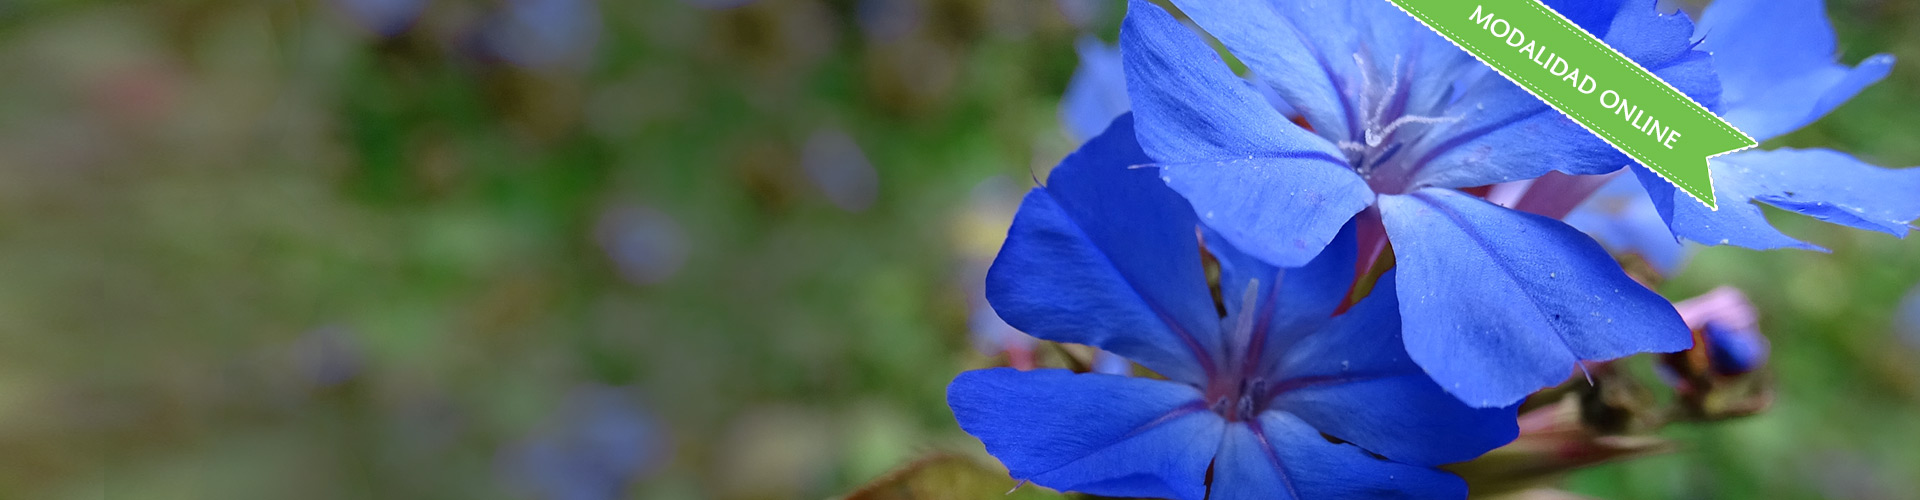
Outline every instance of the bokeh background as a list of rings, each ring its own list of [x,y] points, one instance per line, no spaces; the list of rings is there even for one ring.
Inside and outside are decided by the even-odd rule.
[[[956,428],[944,402],[944,386],[957,371],[992,364],[969,327],[979,275],[1023,189],[1076,145],[1058,113],[1083,34],[1113,40],[1120,2],[1011,0],[0,0],[0,499],[408,499],[820,498],[848,493],[910,461],[942,463],[978,456],[978,445]],[[1920,279],[1920,244],[1773,213],[1788,233],[1833,249],[1833,253],[1708,248],[1660,291],[1678,299],[1727,283],[1745,289],[1762,311],[1779,398],[1771,412],[1737,422],[1667,429],[1682,452],[1578,473],[1568,488],[1603,498],[1920,498],[1920,319],[1901,321],[1901,300]],[[1845,149],[1881,166],[1920,165],[1920,3],[1891,0],[1829,0],[1845,62],[1888,51],[1903,59],[1889,78],[1814,126],[1768,144]],[[955,466],[934,474],[955,498],[996,498],[1014,485],[1002,475]],[[1014,497],[1050,497],[1028,486]]]

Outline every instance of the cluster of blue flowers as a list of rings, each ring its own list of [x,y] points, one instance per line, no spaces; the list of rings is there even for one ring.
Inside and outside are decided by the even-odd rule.
[[[1783,235],[1767,223],[1753,200],[1834,223],[1903,236],[1920,211],[1920,169],[1883,169],[1828,150],[1755,150],[1716,158],[1711,168],[1722,209],[1708,210],[1383,0],[1174,1],[1182,11],[1250,69],[1249,79],[1236,75],[1200,35],[1155,4],[1132,0],[1120,33],[1118,63],[1096,59],[1087,68],[1123,77],[1126,109],[1027,194],[987,278],[986,296],[1005,323],[1042,340],[1092,345],[1132,361],[1155,377],[1000,368],[964,372],[949,386],[949,402],[962,428],[982,441],[1016,479],[1052,488],[1112,496],[1178,498],[1464,498],[1465,482],[1435,466],[1471,459],[1516,438],[1515,409],[1528,395],[1578,375],[1581,363],[1693,347],[1693,335],[1672,304],[1627,275],[1608,250],[1642,253],[1663,266],[1677,266],[1682,240],[1756,248],[1818,248]],[[1697,26],[1685,14],[1658,12],[1654,0],[1548,0],[1550,7],[1762,141],[1814,121],[1887,73],[1892,58],[1878,55],[1854,67],[1839,65],[1820,0],[1717,0]],[[1075,90],[1064,113],[1069,122],[1114,113],[1111,87]],[[1630,199],[1633,209],[1601,214],[1585,202],[1598,191]],[[1076,87],[1115,84],[1095,77],[1076,79]]]

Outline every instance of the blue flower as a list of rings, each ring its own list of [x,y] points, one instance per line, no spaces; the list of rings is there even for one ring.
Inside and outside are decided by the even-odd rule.
[[[1456,189],[1541,177],[1552,170],[1577,175],[1613,172],[1631,160],[1383,0],[1258,2],[1177,1],[1184,11],[1268,83],[1311,127],[1298,127],[1241,83],[1203,42],[1157,6],[1133,0],[1120,39],[1139,141],[1167,184],[1180,193],[1225,240],[1277,266],[1298,266],[1316,254],[1358,213],[1364,266],[1391,241],[1407,353],[1450,393],[1475,406],[1501,407],[1568,378],[1579,360],[1613,359],[1642,351],[1671,352],[1691,346],[1690,335],[1670,304],[1628,277],[1596,242],[1560,221],[1499,207]],[[1718,91],[1706,54],[1691,49],[1692,24],[1683,15],[1659,15],[1651,0],[1546,3],[1699,101],[1713,102]]]
[[[1783,234],[1771,226],[1752,200],[1833,223],[1905,237],[1911,222],[1920,216],[1920,169],[1889,170],[1869,165],[1847,154],[1824,149],[1749,150],[1712,159],[1710,169],[1720,210],[1713,211],[1661,181],[1643,167],[1633,169],[1676,236],[1711,245],[1727,244],[1756,249],[1788,248],[1821,249]],[[1700,47],[1713,52],[1713,65],[1723,85],[1724,118],[1761,142],[1811,123],[1889,73],[1893,56],[1879,54],[1850,69],[1833,61],[1837,48],[1820,0],[1718,0],[1707,9],[1702,18]]]
[[[1446,393],[1407,358],[1401,346],[1391,281],[1338,316],[1333,314],[1348,293],[1355,259],[1353,230],[1342,232],[1324,254],[1297,269],[1277,269],[1206,233],[1190,206],[1157,178],[1135,139],[1131,115],[1124,115],[1051,172],[1049,184],[1028,193],[988,277],[988,298],[1006,322],[1041,339],[1091,345],[1125,357],[1166,378],[1154,379],[1052,369],[1028,371],[1000,368],[963,372],[949,387],[949,402],[960,425],[1006,465],[1014,478],[1048,487],[1100,495],[1188,499],[1297,498],[1462,498],[1464,482],[1431,466],[1470,459],[1516,437],[1514,408],[1472,409]],[[1202,241],[1219,264],[1218,309],[1203,265]]]

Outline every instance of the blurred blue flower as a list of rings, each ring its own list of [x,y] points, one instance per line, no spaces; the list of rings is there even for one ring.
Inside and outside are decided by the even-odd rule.
[[[1201,39],[1154,4],[1134,0],[1121,30],[1123,61],[1141,144],[1165,182],[1185,197],[1222,238],[1255,256],[1281,266],[1301,265],[1318,253],[1358,213],[1367,254],[1391,240],[1406,350],[1436,381],[1462,400],[1481,407],[1502,407],[1567,378],[1580,360],[1612,359],[1640,352],[1674,352],[1691,346],[1687,330],[1669,303],[1628,277],[1599,244],[1561,221],[1496,206],[1457,189],[1535,178],[1554,170],[1577,175],[1607,173],[1629,163],[1629,158],[1500,76],[1384,0],[1340,2],[1174,2],[1271,86],[1308,126],[1298,126],[1240,81]],[[1698,100],[1712,103],[1718,94],[1706,53],[1691,50],[1691,23],[1683,15],[1659,15],[1652,0],[1551,2],[1547,4]]]
[[[1742,374],[1750,372],[1764,364],[1769,354],[1769,344],[1759,332],[1749,327],[1745,328],[1711,322],[1705,326],[1705,335],[1709,349],[1709,364],[1716,373],[1729,376]]]
[[[686,4],[701,8],[713,10],[723,10],[741,7],[755,2],[757,0],[681,0]]]
[[[1129,110],[1126,84],[1119,48],[1105,43],[1092,35],[1082,35],[1075,43],[1080,60],[1064,94],[1059,109],[1060,119],[1075,141],[1085,141],[1101,133],[1113,119]]]
[[[1055,0],[1056,5],[1062,14],[1068,21],[1081,30],[1087,30],[1095,28],[1095,24],[1107,15],[1108,9],[1117,2],[1113,0]]]
[[[877,172],[865,154],[851,136],[837,129],[825,129],[815,132],[806,142],[802,150],[801,165],[806,174],[832,204],[849,212],[862,212],[874,203],[878,195],[879,181]]]
[[[1052,488],[1109,496],[1214,499],[1272,498],[1284,491],[1296,498],[1464,498],[1465,482],[1432,466],[1469,459],[1516,437],[1514,408],[1472,409],[1447,394],[1410,361],[1401,347],[1391,281],[1338,317],[1333,314],[1346,297],[1354,264],[1354,237],[1349,229],[1323,254],[1302,268],[1282,270],[1268,265],[1207,234],[1204,245],[1219,261],[1225,315],[1217,311],[1203,266],[1200,222],[1189,205],[1147,170],[1130,167],[1146,162],[1129,116],[1123,116],[1051,172],[1049,184],[1028,193],[988,278],[988,298],[1009,324],[1042,339],[1095,346],[1143,365],[1167,379],[1001,368],[964,372],[949,386],[949,402],[961,427],[984,442],[1015,478]]]
[[[986,269],[984,265],[970,265],[964,275],[968,281],[968,303],[969,311],[968,322],[969,336],[976,351],[985,356],[1006,355],[1010,366],[1025,369],[1034,367],[1034,351],[1036,340],[1008,324],[991,308],[985,297],[984,284]]]
[[[1757,369],[1766,363],[1770,354],[1770,343],[1759,329],[1759,312],[1742,291],[1730,286],[1721,286],[1700,295],[1676,303],[1676,308],[1696,335],[1697,346],[1686,352],[1664,356],[1661,375],[1681,390],[1683,396],[1710,391],[1712,382],[1704,379],[1709,375],[1727,377],[1745,374]]]
[[[992,356],[1006,353],[1016,358],[1028,355],[1034,347],[1035,340],[1006,323],[989,307],[983,303],[971,304],[968,322],[968,326],[975,349],[983,355]]]
[[[546,500],[612,500],[622,498],[632,482],[648,473],[665,456],[667,444],[653,419],[621,388],[592,385],[573,389],[563,404],[540,431],[501,452],[500,461],[505,475],[517,485]]]
[[[1916,286],[1906,294],[1899,308],[1898,317],[1896,321],[1896,329],[1900,334],[1901,339],[1914,349],[1920,349],[1920,286]]]
[[[482,29],[482,44],[489,54],[515,65],[538,70],[585,67],[598,41],[601,24],[599,12],[590,0],[505,0],[488,19]]]
[[[1640,256],[1662,275],[1671,275],[1678,271],[1692,253],[1695,247],[1684,244],[1676,239],[1641,186],[1637,177],[1621,175],[1610,179],[1584,202],[1565,217],[1565,222],[1592,236],[1611,252]]]
[[[689,252],[687,237],[679,224],[670,216],[654,208],[640,205],[622,204],[605,209],[596,223],[595,238],[625,280],[635,285],[649,285],[663,282],[672,277],[684,264]]]
[[[350,381],[363,370],[364,357],[350,330],[340,326],[325,326],[308,332],[297,339],[291,349],[296,368],[304,380],[316,387],[331,387]]]
[[[906,37],[919,29],[922,24],[926,9],[921,0],[861,0],[856,7],[856,20],[863,33],[871,40],[877,42],[894,42]]]
[[[413,25],[425,8],[427,0],[332,0],[334,4],[350,19],[362,28],[376,35],[384,37],[397,35]]]
[[[1080,61],[1063,95],[1059,112],[1061,121],[1074,140],[1083,142],[1101,133],[1112,120],[1130,109],[1127,92],[1125,74],[1119,47],[1107,44],[1096,37],[1084,35],[1076,39],[1076,48]],[[1285,116],[1298,116],[1268,84],[1250,78],[1246,83]]]
[[[1711,210],[1639,166],[1633,168],[1675,235],[1710,245],[1727,244],[1757,249],[1788,248],[1821,249],[1778,232],[1750,199],[1832,223],[1905,237],[1912,221],[1920,217],[1920,169],[1890,170],[1869,165],[1847,154],[1824,149],[1751,150],[1713,158],[1710,166],[1719,211]],[[1723,87],[1722,114],[1735,126],[1762,142],[1811,123],[1888,74],[1894,57],[1884,54],[1870,57],[1852,69],[1834,62],[1838,49],[1821,0],[1717,0],[1702,15],[1699,45],[1711,53]]]

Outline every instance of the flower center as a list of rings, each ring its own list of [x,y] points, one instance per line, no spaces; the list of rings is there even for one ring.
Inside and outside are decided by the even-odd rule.
[[[1353,58],[1361,76],[1361,82],[1351,99],[1358,119],[1358,136],[1336,143],[1347,155],[1350,166],[1378,193],[1397,194],[1407,191],[1411,170],[1405,161],[1395,162],[1404,145],[1419,138],[1420,132],[1432,125],[1457,121],[1459,117],[1436,117],[1405,114],[1409,93],[1400,57],[1396,55],[1387,75],[1380,75],[1378,69],[1364,53],[1355,53]]]
[[[1264,376],[1241,380],[1236,390],[1213,396],[1211,400],[1210,409],[1230,422],[1246,421],[1254,419],[1266,409],[1269,385]]]
[[[1260,281],[1256,279],[1248,282],[1240,299],[1240,304],[1234,314],[1222,320],[1227,331],[1225,350],[1225,368],[1206,388],[1210,409],[1230,421],[1242,421],[1254,418],[1265,409],[1269,396],[1270,385],[1260,371],[1259,358],[1265,339],[1261,329],[1265,326],[1256,321],[1259,315]]]

